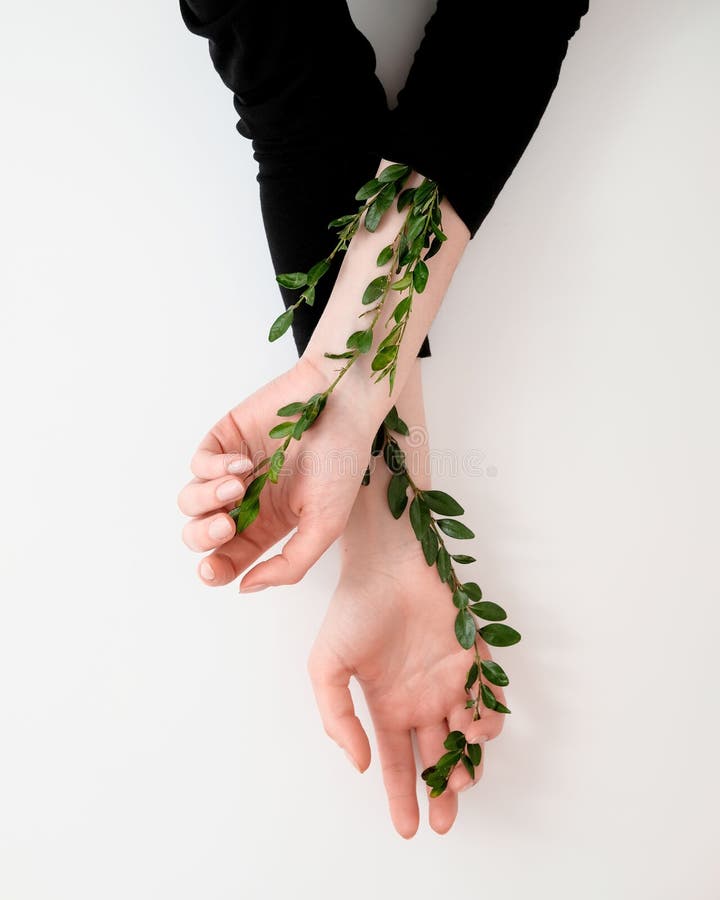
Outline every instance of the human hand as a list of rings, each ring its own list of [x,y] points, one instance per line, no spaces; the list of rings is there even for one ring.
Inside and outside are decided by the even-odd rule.
[[[419,822],[416,786],[418,777],[410,733],[414,729],[423,769],[434,764],[445,751],[443,742],[451,730],[463,731],[470,744],[497,737],[503,726],[503,714],[483,706],[481,718],[473,722],[472,711],[465,709],[466,694],[462,688],[474,654],[459,647],[454,632],[455,609],[447,585],[442,584],[435,569],[428,567],[407,520],[395,521],[387,509],[362,496],[374,492],[383,502],[387,476],[378,470],[357,501],[342,541],[343,566],[341,576],[307,664],[326,733],[347,753],[360,772],[370,764],[370,748],[366,732],[355,714],[348,681],[353,674],[361,686],[373,721],[392,821],[398,833],[407,838],[414,836]],[[470,777],[461,765],[453,771],[447,790],[438,798],[429,798],[429,822],[434,831],[445,834],[455,821],[458,803],[457,792],[471,786]],[[503,689],[493,684],[492,690],[502,703],[506,703]],[[492,658],[486,643],[479,639],[482,658]],[[475,772],[475,782],[482,776],[486,750]]]
[[[298,581],[342,532],[361,483],[378,423],[355,406],[349,393],[337,390],[329,399],[325,410],[299,442],[292,442],[277,484],[267,484],[262,496],[259,516],[247,530],[235,535],[235,523],[228,513],[244,494],[253,464],[271,455],[281,442],[267,437],[271,427],[278,423],[277,409],[292,401],[305,400],[327,388],[327,380],[315,366],[302,357],[295,366],[251,395],[219,420],[203,439],[190,464],[194,477],[177,496],[180,510],[190,518],[183,530],[183,540],[193,551],[213,551],[199,563],[199,575],[207,585],[221,586],[237,578],[263,554],[297,526],[297,530],[278,555],[257,565],[243,577],[240,589],[246,592]]]

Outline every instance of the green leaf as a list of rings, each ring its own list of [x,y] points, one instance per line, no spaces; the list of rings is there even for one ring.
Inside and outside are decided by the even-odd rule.
[[[445,547],[444,546],[440,546],[436,565],[440,579],[443,583],[447,583],[451,574],[451,566],[450,557]]]
[[[475,701],[472,699],[468,699],[465,703],[465,709],[471,709],[475,706]]]
[[[394,183],[390,183],[385,185],[376,198],[368,208],[365,217],[365,227],[367,231],[374,232],[377,228],[383,216],[392,204],[396,193],[396,188]]]
[[[415,192],[415,188],[409,188],[404,190],[403,190],[398,199],[397,204],[397,208],[400,212],[412,202]]]
[[[387,494],[388,504],[392,514],[395,519],[399,519],[406,507],[407,503],[407,494],[408,480],[405,474],[401,473],[392,476],[388,485]]]
[[[274,452],[270,460],[268,475],[269,480],[273,483],[277,483],[279,474],[284,464],[285,459],[285,455],[282,449],[279,449]]]
[[[493,646],[510,646],[520,641],[521,635],[513,628],[507,625],[500,623],[492,623],[481,628],[479,632],[483,639],[489,644]]]
[[[443,243],[434,236],[429,246],[427,251],[424,256],[424,260],[426,261],[432,258],[440,249]]]
[[[475,536],[473,532],[462,523],[452,519],[443,518],[437,520],[437,524],[445,534],[451,537],[459,539],[471,539]]]
[[[469,564],[474,562],[477,560],[474,557],[462,554],[453,554],[452,558],[456,563],[461,564]]]
[[[373,371],[379,371],[383,369],[393,361],[397,355],[398,349],[396,345],[385,347],[378,351],[372,360],[371,367]]]
[[[426,224],[424,216],[411,214],[406,230],[408,241],[412,244],[413,242],[423,230]]]
[[[482,748],[480,744],[474,743],[469,743],[466,748],[466,752],[474,766],[479,766],[482,758]]]
[[[425,531],[429,528],[430,522],[430,516],[427,508],[420,498],[416,496],[410,504],[410,521],[414,532],[418,540],[422,540]]]
[[[464,514],[464,509],[449,495],[441,491],[431,490],[423,491],[423,497],[428,506],[435,512],[442,515],[456,516]]]
[[[477,603],[473,603],[470,608],[476,615],[485,620],[494,622],[503,620],[507,618],[507,614],[504,609],[497,604],[490,601],[484,601]]]
[[[313,419],[311,418],[310,411],[306,410],[303,414],[293,425],[292,436],[294,440],[299,440],[304,432],[312,423]]]
[[[414,205],[417,208],[421,207],[424,202],[429,199],[436,187],[435,183],[431,180],[427,179],[415,190]]]
[[[269,435],[272,438],[283,438],[293,433],[296,422],[288,421],[276,425],[270,430]]]
[[[385,292],[388,282],[388,275],[383,275],[377,277],[370,282],[366,288],[363,295],[362,300],[362,305],[368,305],[379,299]]]
[[[401,300],[396,306],[393,311],[393,318],[398,323],[402,322],[402,321],[409,312],[412,300],[412,296],[408,295]]]
[[[422,293],[425,289],[429,275],[429,271],[425,262],[419,259],[413,271],[413,282],[415,290],[419,293]]]
[[[465,609],[460,609],[455,620],[455,633],[459,644],[465,649],[470,649],[474,643],[477,629],[473,616]]]
[[[406,424],[398,415],[396,407],[394,405],[387,414],[384,420],[384,425],[390,430],[406,436],[409,434],[409,430]]]
[[[421,779],[425,780],[436,771],[436,766],[432,765],[424,769],[421,773]]]
[[[352,358],[355,354],[349,351],[341,353],[324,353],[324,357],[331,359],[339,360],[344,359],[348,359]]]
[[[482,682],[481,685],[481,694],[484,705],[489,709],[494,710],[498,702],[499,702],[490,688]]]
[[[236,519],[236,533],[240,533],[250,526],[255,520],[259,514],[260,508],[259,500],[255,499],[250,502],[244,501],[238,509],[238,513]]]
[[[381,426],[376,433],[375,437],[374,437],[371,449],[371,456],[376,457],[382,452],[384,445],[384,438],[385,440],[384,430]]]
[[[377,258],[377,266],[381,267],[387,264],[391,259],[393,255],[393,245],[386,245],[380,252]]]
[[[423,551],[426,561],[429,566],[433,566],[436,561],[439,548],[439,543],[436,535],[432,529],[427,529],[424,533],[421,542]]]
[[[395,291],[401,291],[405,289],[410,285],[411,281],[411,277],[410,273],[406,273],[406,274],[396,281],[391,284],[391,289]]]
[[[247,488],[243,500],[243,504],[248,503],[258,498],[263,488],[268,477],[267,473],[257,476],[250,484]]]
[[[293,402],[282,407],[277,411],[277,415],[281,417],[286,417],[293,416],[300,413],[305,409],[305,402]]]
[[[481,670],[486,679],[495,685],[503,687],[509,685],[509,679],[501,666],[494,661],[489,659],[481,660]]]
[[[365,471],[361,484],[362,486],[366,486],[370,484],[371,475],[370,471],[370,467],[368,466]]]
[[[395,474],[399,473],[403,470],[405,462],[405,456],[403,452],[395,441],[391,440],[386,443],[383,451],[384,455],[384,459],[388,468]]]
[[[291,307],[281,314],[272,324],[269,332],[268,339],[271,343],[280,337],[288,330],[292,323],[294,318],[294,311]]]
[[[510,714],[512,711],[499,701],[497,701],[495,707],[495,711],[501,713]]]
[[[445,791],[447,787],[447,780],[441,786],[437,787],[433,787],[429,795],[432,798],[436,798],[442,795]]]
[[[355,195],[355,199],[359,201],[365,200],[375,195],[381,188],[381,183],[378,179],[373,178],[362,186]]]
[[[391,164],[383,169],[378,176],[378,181],[384,183],[396,181],[402,178],[408,174],[410,170],[407,165],[399,164]]]
[[[301,297],[305,302],[309,306],[313,306],[315,298],[315,286],[310,286],[305,289],[301,295]]]
[[[299,272],[295,272],[293,273],[284,273],[276,276],[276,281],[282,286],[291,289],[299,289],[307,284],[307,274]]]
[[[473,781],[475,777],[475,773],[474,766],[469,756],[464,755],[461,757],[461,761],[469,775]]]
[[[466,740],[465,735],[460,731],[456,730],[449,733],[444,742],[444,747],[450,751],[463,751],[466,745]]]
[[[461,586],[465,592],[470,598],[471,600],[476,602],[482,600],[482,592],[478,584],[474,582],[467,582]]]
[[[395,325],[380,343],[378,346],[378,350],[383,349],[386,347],[391,346],[398,343],[400,329],[400,325]]]
[[[355,219],[357,214],[347,214],[332,220],[328,226],[329,229],[334,228],[342,228],[351,223]]]
[[[466,609],[468,605],[469,599],[463,591],[458,589],[459,590],[454,591],[452,598],[453,604],[459,609]]]
[[[322,276],[326,274],[330,267],[330,263],[327,259],[323,259],[311,267],[307,275],[307,284],[312,287],[319,281]]]
[[[465,684],[465,691],[470,691],[476,682],[477,681],[479,672],[477,663],[473,662],[468,671]]]
[[[435,764],[436,769],[447,774],[450,769],[459,762],[462,754],[462,749],[453,749],[442,755]]]
[[[372,346],[373,338],[373,330],[369,328],[370,329],[353,332],[348,338],[346,342],[346,346],[351,349],[356,349],[362,354],[368,352]]]

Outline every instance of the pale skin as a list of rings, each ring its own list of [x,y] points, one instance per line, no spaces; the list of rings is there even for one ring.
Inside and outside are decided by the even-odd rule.
[[[453,630],[454,609],[446,586],[427,565],[406,518],[395,522],[386,506],[387,473],[378,465],[368,487],[360,485],[376,430],[392,404],[413,428],[424,427],[425,419],[417,351],[438,309],[470,236],[451,206],[443,200],[443,227],[449,239],[431,262],[427,290],[416,303],[403,341],[393,397],[388,396],[387,383],[372,384],[369,365],[372,353],[360,358],[338,385],[318,421],[289,449],[282,477],[263,492],[260,516],[247,531],[237,536],[228,512],[243,495],[252,462],[269,455],[279,444],[266,435],[278,421],[277,408],[325,389],[336,373],[338,364],[323,357],[325,350],[342,350],[346,336],[358,328],[358,301],[368,281],[379,272],[374,262],[380,249],[392,240],[401,225],[401,215],[391,210],[376,233],[359,232],[346,255],[330,299],[306,351],[296,365],[234,408],[208,432],[191,462],[194,479],[179,492],[178,505],[189,518],[182,537],[195,552],[212,551],[199,563],[198,574],[205,584],[220,587],[242,576],[240,591],[247,592],[299,581],[332,543],[340,539],[342,574],[307,664],[324,726],[361,772],[370,764],[370,744],[353,708],[348,682],[353,675],[362,686],[373,721],[392,821],[399,834],[409,839],[418,830],[417,773],[411,737],[414,730],[423,769],[438,759],[448,730],[463,730],[471,742],[498,736],[504,715],[482,708],[482,719],[473,723],[462,686],[473,655],[458,646]],[[465,769],[455,769],[445,795],[428,801],[431,828],[444,834],[457,815],[457,792],[471,785]],[[418,486],[429,487],[426,442],[407,456]],[[258,558],[295,529],[280,553],[258,564]],[[385,333],[381,325],[375,329],[377,344]],[[499,700],[506,702],[502,689],[492,687]],[[481,645],[484,658],[492,658],[486,645]],[[342,463],[330,464],[342,449]]]

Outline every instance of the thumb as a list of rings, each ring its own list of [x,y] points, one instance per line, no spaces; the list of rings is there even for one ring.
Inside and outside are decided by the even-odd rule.
[[[370,763],[371,752],[368,737],[359,719],[356,715],[349,685],[351,670],[341,662],[337,656],[320,645],[316,645],[311,654],[308,663],[308,669],[317,705],[325,731],[329,737],[345,751],[353,765],[361,772],[365,771]]]

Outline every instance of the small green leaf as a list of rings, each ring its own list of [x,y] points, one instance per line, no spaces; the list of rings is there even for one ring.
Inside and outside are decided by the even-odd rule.
[[[338,360],[344,359],[348,359],[352,358],[355,354],[349,351],[341,353],[329,353],[327,352],[323,354],[326,358]]]
[[[243,503],[249,503],[258,498],[263,488],[268,477],[266,472],[264,474],[257,476],[250,484],[247,488],[243,499]]]
[[[443,243],[434,236],[429,246],[427,251],[424,256],[424,260],[426,261],[432,258],[440,249]]]
[[[313,306],[315,298],[315,286],[310,286],[305,289],[301,295],[301,297],[305,302],[309,306]]]
[[[475,536],[473,532],[462,523],[452,519],[443,518],[437,520],[437,524],[446,535],[458,539],[471,539]]]
[[[393,311],[393,317],[397,323],[400,323],[406,316],[409,312],[412,300],[412,296],[408,295],[401,300],[396,306]]]
[[[381,188],[381,182],[377,179],[374,178],[363,185],[357,192],[354,198],[359,201],[365,200],[375,195]]]
[[[447,780],[441,786],[432,788],[429,795],[432,798],[436,798],[442,795],[445,791],[447,787]]]
[[[283,438],[293,433],[296,422],[288,421],[276,425],[270,430],[269,435],[272,438]]]
[[[415,192],[415,188],[409,188],[404,190],[403,190],[398,199],[397,204],[397,208],[400,212],[412,202]]]
[[[402,472],[405,464],[405,454],[394,440],[390,440],[385,444],[383,452],[385,461],[388,468],[395,474]]]
[[[405,474],[401,473],[392,476],[388,485],[387,494],[388,504],[392,514],[395,519],[399,519],[405,510],[407,503],[407,494],[408,480]]]
[[[255,520],[259,514],[260,508],[259,500],[255,499],[250,502],[243,502],[239,508],[236,520],[236,533],[240,533],[250,526]]]
[[[499,701],[497,701],[495,707],[495,711],[506,714],[510,714],[512,711]]]
[[[432,765],[424,769],[421,773],[421,779],[425,780],[436,771],[436,766]]]
[[[376,457],[383,451],[385,437],[384,430],[381,426],[376,433],[371,448],[371,456]]]
[[[460,731],[456,730],[449,733],[444,742],[444,747],[450,751],[463,751],[466,745],[466,740],[465,735]]]
[[[274,452],[270,460],[268,475],[269,480],[273,483],[277,483],[279,474],[284,464],[285,459],[285,455],[282,449],[279,449]]]
[[[370,467],[368,466],[365,471],[361,484],[362,486],[366,486],[370,484],[371,475],[370,471]]]
[[[371,367],[373,371],[378,371],[382,370],[392,362],[397,355],[398,349],[396,345],[385,347],[378,351],[372,360]]]
[[[421,542],[423,552],[428,566],[432,566],[436,563],[439,547],[439,543],[436,534],[432,529],[427,529],[424,533]]]
[[[396,181],[406,176],[410,170],[407,165],[399,164],[391,164],[384,168],[378,175],[378,181],[384,183]]]
[[[422,293],[425,289],[429,275],[429,271],[425,262],[419,259],[413,271],[413,282],[415,290],[419,293]]]
[[[489,644],[493,646],[510,646],[520,641],[521,635],[513,628],[507,625],[500,623],[493,623],[482,627],[479,631],[482,638]]]
[[[467,674],[465,685],[465,691],[470,691],[476,682],[477,681],[479,672],[477,663],[473,662]]]
[[[370,329],[353,332],[348,338],[345,345],[350,349],[356,349],[362,354],[368,352],[372,346],[373,338],[373,330],[369,328]]]
[[[363,305],[368,305],[376,301],[385,293],[388,282],[388,275],[383,275],[375,278],[369,283],[365,290],[361,301]]]
[[[472,781],[475,777],[475,773],[474,766],[471,760],[466,754],[461,757],[461,761],[469,775]]]
[[[329,229],[334,228],[342,228],[351,223],[355,219],[357,214],[347,214],[332,220],[328,226]]]
[[[504,609],[497,604],[490,601],[484,601],[471,604],[470,608],[477,616],[485,620],[494,622],[503,620],[507,618],[507,614]]]
[[[411,277],[410,273],[406,273],[406,274],[396,281],[391,284],[391,289],[395,291],[401,291],[405,289],[410,285],[411,281]]]
[[[312,423],[313,419],[309,410],[306,410],[297,421],[293,425],[292,436],[294,440],[299,440],[302,436],[302,435]]]
[[[282,286],[291,289],[299,289],[307,284],[307,273],[295,272],[293,273],[285,273],[277,275],[276,278],[277,282]]]
[[[294,310],[290,308],[277,317],[277,319],[272,324],[269,332],[268,339],[271,343],[280,337],[288,330],[292,323],[294,318]]]
[[[452,558],[456,563],[461,564],[469,564],[475,562],[476,558],[468,555],[460,554],[453,554]]]
[[[330,263],[327,259],[323,259],[311,267],[307,275],[307,284],[312,287],[319,281],[322,276],[326,274],[330,267]]]
[[[498,701],[497,699],[489,687],[485,684],[481,682],[481,694],[484,705],[490,710],[494,710]]]
[[[436,565],[440,579],[443,583],[447,583],[451,574],[451,566],[450,557],[445,547],[444,546],[440,546]]]
[[[460,609],[455,620],[455,633],[459,644],[465,649],[470,649],[474,643],[477,629],[473,616],[465,609]]]
[[[380,252],[377,258],[377,266],[381,267],[387,264],[391,259],[393,255],[393,245],[386,245]]]
[[[281,417],[289,417],[300,413],[305,409],[305,402],[293,402],[282,407],[277,411],[277,415]]]
[[[495,685],[503,687],[509,685],[509,679],[501,666],[494,661],[489,659],[481,660],[481,670],[486,679]]]
[[[479,766],[482,758],[482,748],[480,744],[474,743],[469,743],[466,748],[466,752],[474,766]]]
[[[478,584],[474,582],[467,582],[462,586],[465,593],[467,593],[471,600],[476,602],[482,600],[482,592]]]
[[[462,515],[464,511],[460,504],[449,495],[441,491],[431,490],[423,491],[423,497],[428,506],[435,512],[442,515],[455,516]]]
[[[416,496],[410,504],[410,521],[414,532],[418,540],[422,540],[424,534],[430,525],[430,516],[427,508],[420,498]]]
[[[383,188],[367,210],[364,223],[367,231],[375,232],[383,216],[392,204],[396,193],[396,187],[394,183],[388,183]]]
[[[455,766],[460,759],[462,754],[462,749],[455,749],[449,751],[441,756],[438,760],[435,765],[436,770],[444,771],[447,775],[448,770]]]
[[[465,703],[465,709],[470,709],[474,707],[475,703],[476,702],[472,699],[468,699]]]
[[[459,590],[454,591],[452,599],[455,606],[459,609],[466,609],[468,605],[469,599],[467,595],[463,591],[458,589]]]
[[[406,436],[409,435],[409,430],[407,425],[398,415],[396,407],[394,405],[387,414],[384,420],[384,425],[390,430]]]

